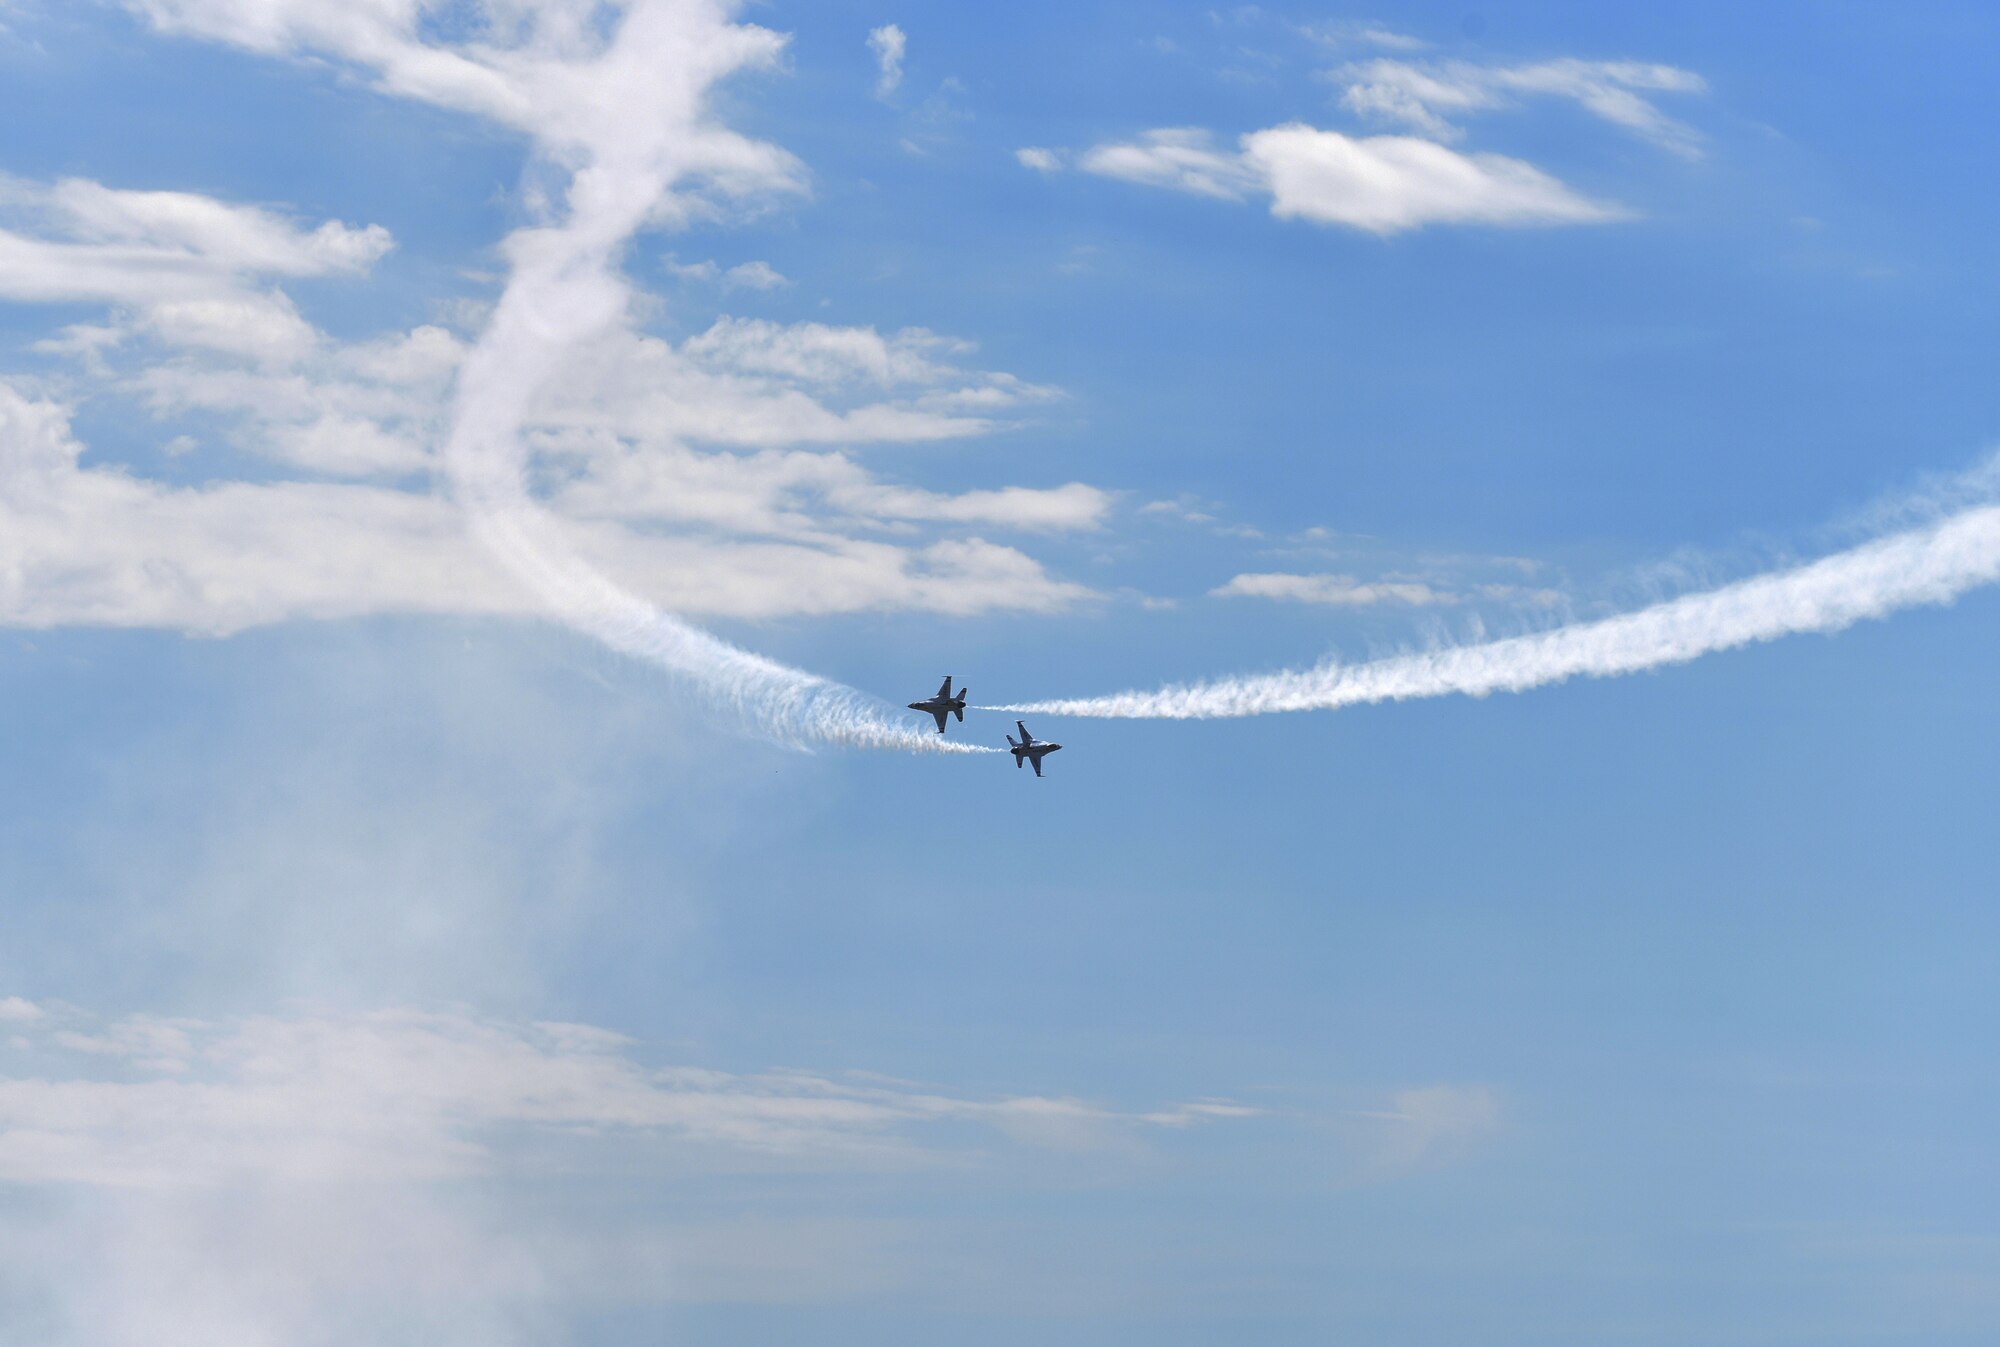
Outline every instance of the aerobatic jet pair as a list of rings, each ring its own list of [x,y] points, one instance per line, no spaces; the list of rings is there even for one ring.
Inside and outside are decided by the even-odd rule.
[[[955,716],[959,723],[963,722],[968,692],[963,686],[954,695],[951,676],[947,675],[933,698],[908,704],[909,709],[925,712],[935,718],[939,735],[945,733],[948,716]],[[1027,731],[1024,722],[1016,721],[1021,738],[1018,744],[1011,735],[1006,738],[1018,768],[1024,764],[1031,765],[1039,778],[1042,774],[1042,759],[1048,754],[1061,749],[1061,744],[1037,740]]]

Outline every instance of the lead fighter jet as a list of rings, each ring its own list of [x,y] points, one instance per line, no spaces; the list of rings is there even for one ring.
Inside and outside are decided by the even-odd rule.
[[[1023,722],[1016,721],[1021,735],[1020,743],[1016,743],[1012,736],[1006,736],[1018,768],[1026,761],[1032,765],[1037,776],[1042,776],[1042,758],[1048,754],[1061,749],[1062,744],[1036,740],[1027,730]]]
[[[946,675],[937,694],[933,697],[919,702],[907,704],[909,709],[922,711],[935,716],[939,735],[945,732],[947,714],[954,713],[962,724],[966,704],[967,690],[961,687],[955,696],[951,691],[952,676]]]

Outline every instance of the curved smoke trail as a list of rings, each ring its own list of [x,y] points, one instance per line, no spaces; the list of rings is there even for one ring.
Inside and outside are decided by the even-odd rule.
[[[1937,522],[1875,540],[1811,563],[1669,600],[1631,613],[1517,637],[1348,665],[1326,664],[1317,667],[1076,699],[1058,699],[982,709],[1095,717],[1187,719],[1249,716],[1459,694],[1480,697],[1497,692],[1518,692],[1579,677],[1608,677],[1683,663],[1707,654],[1799,633],[1830,633],[1910,606],[1948,604],[1970,589],[2000,581],[2000,505],[1964,509]]]
[[[575,551],[528,490],[522,432],[532,400],[568,351],[622,321],[629,296],[616,267],[624,243],[665,203],[675,182],[689,172],[738,167],[760,149],[702,122],[699,106],[710,82],[751,59],[772,35],[728,23],[729,0],[639,0],[607,51],[561,92],[566,115],[536,134],[575,168],[562,225],[518,232],[508,242],[511,276],[490,323],[461,369],[444,466],[476,534],[567,621],[616,649],[655,664],[776,740],[800,746],[823,743],[948,752],[999,751],[945,740],[859,691],[744,651],[661,610],[602,575]],[[1180,719],[1253,715],[1456,694],[1476,696],[1656,668],[1792,633],[1829,632],[1912,605],[1948,603],[1967,590],[2000,580],[2000,506],[1984,505],[1800,566],[1598,621],[1517,637],[1378,660],[1077,699],[1058,699],[983,709],[1090,716]],[[663,70],[659,55],[693,53],[678,74]]]
[[[618,260],[625,243],[662,205],[675,181],[714,153],[719,135],[698,123],[702,76],[675,88],[649,55],[761,31],[723,26],[717,7],[636,6],[590,77],[608,114],[564,128],[570,150],[583,160],[570,181],[567,218],[558,226],[519,231],[506,242],[512,273],[488,325],[461,367],[443,465],[473,533],[564,620],[615,649],[651,663],[773,740],[802,748],[817,743],[951,753],[999,752],[935,735],[900,712],[854,689],[743,650],[657,607],[607,578],[575,551],[527,487],[527,457],[521,434],[534,396],[550,379],[566,352],[622,321],[629,291],[619,276]]]

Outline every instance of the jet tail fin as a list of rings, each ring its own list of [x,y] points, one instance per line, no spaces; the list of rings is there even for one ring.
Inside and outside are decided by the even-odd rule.
[[[954,708],[954,713],[959,723],[963,723],[965,709],[964,702],[966,694],[962,688],[959,695],[959,702]]]

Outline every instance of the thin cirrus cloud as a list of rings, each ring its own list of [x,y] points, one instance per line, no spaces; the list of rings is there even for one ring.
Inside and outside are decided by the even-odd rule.
[[[1362,581],[1350,574],[1243,573],[1209,592],[1215,597],[1249,597],[1284,600],[1339,607],[1363,607],[1388,604],[1422,607],[1459,602],[1458,595],[1421,581],[1403,580]]]
[[[1343,86],[1341,105],[1364,117],[1403,125],[1437,140],[1459,140],[1463,135],[1458,119],[1506,108],[1527,97],[1567,98],[1600,119],[1626,129],[1683,158],[1701,158],[1701,136],[1691,128],[1665,115],[1645,94],[1701,94],[1707,84],[1698,74],[1665,64],[1627,61],[1591,61],[1569,58],[1531,64],[1494,66],[1458,61],[1421,64],[1382,58],[1328,72],[1327,78]]]
[[[1079,157],[1079,167],[1095,174],[1229,201],[1268,196],[1272,215],[1386,235],[1438,224],[1525,226],[1603,223],[1626,217],[1621,207],[1584,197],[1532,164],[1497,154],[1467,154],[1429,140],[1406,136],[1352,136],[1298,122],[1246,134],[1234,149],[1220,146],[1210,132],[1196,128],[1155,129],[1132,141],[1099,145]]]
[[[173,1188],[243,1179],[369,1182],[443,1180],[494,1172],[505,1156],[536,1147],[589,1169],[592,1151],[630,1156],[630,1143],[664,1149],[826,1168],[921,1162],[931,1147],[924,1134],[950,1124],[972,1124],[1013,1143],[1070,1148],[1110,1143],[1122,1136],[1258,1117],[1262,1110],[1218,1099],[1126,1111],[1059,1095],[976,1098],[875,1079],[786,1071],[754,1075],[647,1063],[629,1037],[588,1025],[496,1021],[459,1013],[401,1009],[355,1014],[309,1013],[218,1021],[139,1015],[101,1021],[67,1006],[54,1012],[20,1001],[36,1013],[13,1015],[14,1052],[36,1063],[32,1073],[0,1076],[0,1179],[12,1184]]]
[[[724,268],[711,259],[683,265],[670,255],[665,262],[667,270],[678,278],[722,287],[731,290],[773,291],[790,286],[792,281],[765,261],[757,259]]]
[[[76,1006],[8,998],[8,1067],[0,1072],[0,1179],[19,1195],[0,1231],[9,1284],[56,1311],[40,1341],[64,1347],[122,1343],[347,1343],[391,1338],[468,1347],[546,1343],[554,1315],[661,1303],[822,1301],[916,1281],[931,1294],[965,1296],[992,1284],[992,1270],[934,1254],[953,1222],[910,1214],[886,1226],[869,1206],[956,1194],[1104,1184],[1155,1171],[1160,1158],[1218,1145],[1302,1146],[1300,1163],[1358,1185],[1392,1182],[1453,1162],[1504,1126],[1501,1096],[1484,1084],[1437,1083],[1341,1093],[1337,1106],[1277,1112],[1214,1096],[1122,1104],[1055,1092],[991,1095],[844,1070],[735,1071],[659,1060],[646,1044],[597,1026],[398,1006],[369,1012],[298,1009],[221,1018],[96,1014]],[[753,1213],[704,1200],[716,1178],[769,1182]],[[611,1207],[564,1200],[562,1184],[615,1185],[629,1200]]]

